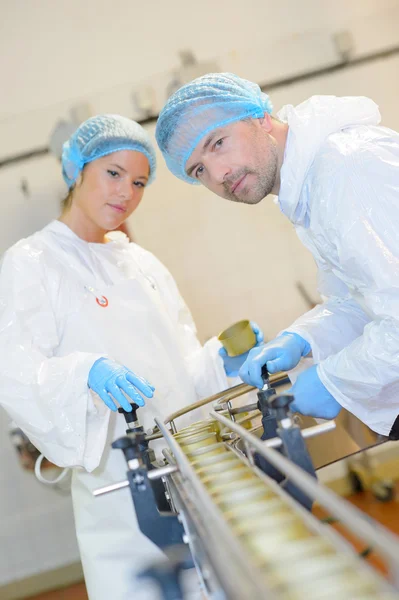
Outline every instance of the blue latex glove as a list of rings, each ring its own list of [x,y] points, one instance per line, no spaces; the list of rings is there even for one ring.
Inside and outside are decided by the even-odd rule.
[[[245,361],[248,356],[249,352],[247,352],[235,357],[230,357],[224,347],[219,349],[219,355],[223,358],[225,372],[228,377],[234,377],[238,376],[239,369]],[[255,322],[250,322],[251,327],[256,336],[256,347],[263,342],[264,338],[264,334],[263,333]]]
[[[262,389],[264,384],[261,374],[262,368],[265,364],[268,370],[271,374],[281,371],[287,371],[294,368],[299,362],[302,357],[307,355],[311,350],[309,343],[297,334],[286,332],[274,340],[250,351],[247,359],[240,369],[239,375],[244,382],[248,384]]]
[[[137,389],[148,398],[153,397],[154,388],[148,382],[125,367],[111,360],[105,358],[101,358],[94,363],[89,373],[88,382],[89,388],[96,392],[107,406],[113,411],[117,411],[117,407],[113,399],[117,401],[123,409],[129,412],[132,410],[130,403],[121,390],[134,402],[140,406],[144,406],[144,400]]]
[[[316,364],[300,374],[292,388],[285,393],[294,394],[294,400],[290,406],[291,412],[297,412],[303,415],[326,419],[334,419],[339,413],[342,407],[327,390],[320,379],[317,370]]]

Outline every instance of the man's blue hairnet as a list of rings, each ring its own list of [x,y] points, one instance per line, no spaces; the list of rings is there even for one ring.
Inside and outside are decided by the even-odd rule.
[[[195,184],[200,182],[186,174],[185,167],[188,160],[199,142],[206,134],[215,129],[246,118],[262,118],[264,114],[272,112],[272,105],[268,95],[262,92],[257,84],[251,82],[229,73],[215,73],[203,76],[182,87],[170,97],[160,114],[156,128],[156,139],[170,171],[179,178],[189,183]]]
[[[82,123],[70,138],[63,146],[62,161],[62,168],[63,176],[69,188],[74,185],[84,165],[106,155],[123,150],[131,150],[140,152],[146,156],[150,165],[149,184],[155,179],[156,163],[155,149],[148,134],[139,124],[132,120],[118,115],[99,115],[89,119]]]

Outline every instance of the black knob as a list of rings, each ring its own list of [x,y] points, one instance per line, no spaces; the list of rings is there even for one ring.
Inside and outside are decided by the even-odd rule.
[[[280,394],[282,395],[277,395],[269,400],[269,405],[271,409],[274,413],[278,421],[280,421],[288,416],[289,411],[291,402],[294,400],[294,396],[290,394]]]
[[[261,375],[264,383],[267,383],[269,379],[269,373],[266,365],[264,365],[261,370]]]
[[[137,409],[140,407],[135,403],[131,403],[132,410],[129,412],[125,410],[121,407],[118,408],[118,412],[124,415],[125,419],[127,423],[131,423],[137,421]]]
[[[146,434],[142,431],[137,431],[137,432],[130,434],[129,434],[128,438],[132,440],[133,444],[134,445],[138,447],[140,445],[146,440]]]
[[[112,448],[117,449],[121,449],[123,452],[127,461],[136,458],[137,455],[137,451],[132,439],[127,436],[119,438],[112,443]]]
[[[120,449],[124,450],[128,448],[136,446],[133,436],[124,436],[120,438],[119,438],[113,442],[112,443],[112,447],[116,449]]]
[[[258,410],[262,413],[263,416],[268,416],[270,413],[269,409],[270,403],[270,399],[276,394],[276,390],[274,388],[270,388],[265,390],[260,390],[257,394],[258,399],[257,406]]]
[[[115,449],[121,449],[124,453],[125,457],[127,461],[140,457],[140,446],[145,440],[145,434],[141,432],[133,434],[119,438],[112,443],[112,447]]]

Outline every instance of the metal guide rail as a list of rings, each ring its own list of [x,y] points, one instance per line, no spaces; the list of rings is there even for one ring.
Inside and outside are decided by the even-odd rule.
[[[126,436],[113,443],[113,447],[123,449],[128,467],[127,480],[95,491],[96,497],[129,486],[141,531],[167,553],[170,568],[155,567],[147,572],[159,583],[165,600],[184,598],[176,575],[183,564],[171,558],[171,548],[188,547],[191,567],[195,565],[205,598],[217,600],[252,600],[256,598],[283,600],[361,600],[392,600],[399,597],[399,543],[397,538],[318,482],[304,439],[326,433],[336,427],[333,421],[300,431],[288,409],[293,396],[278,395],[270,385],[272,377],[264,376],[265,386],[258,394],[258,402],[236,409],[231,407],[231,400],[253,389],[245,385],[237,386],[178,411],[163,422],[156,418],[152,435],[145,435],[135,416],[124,416],[135,423]],[[385,562],[389,574],[387,580],[370,566],[336,531],[313,515],[310,510],[316,500],[329,514],[372,548]],[[207,418],[177,431],[174,421],[179,417],[211,402],[215,402]],[[164,466],[155,465],[148,443],[161,437],[166,441]],[[262,419],[263,435],[261,440],[249,430],[254,416]],[[271,382],[275,385],[286,380],[286,374],[280,374]],[[237,439],[245,446],[245,455],[236,448]]]
[[[170,424],[172,432],[177,432],[175,420],[180,417],[206,405],[212,402],[216,402],[218,407],[221,408],[223,403],[227,405],[231,400],[239,397],[257,389],[255,387],[242,383],[226,390],[224,390],[204,399],[200,400],[185,407],[173,413],[165,420],[165,424]],[[268,385],[276,387],[290,381],[286,372],[282,372],[268,376],[269,381]],[[256,409],[253,405],[252,410]]]
[[[242,496],[242,502],[233,506],[229,505],[233,492],[233,485],[205,475],[205,469],[190,461],[176,440],[161,422],[156,420],[173,455],[173,461],[178,467],[178,475],[172,475],[176,491],[183,488],[185,496],[191,500],[180,506],[180,510],[192,513],[193,507],[198,515],[202,515],[202,524],[218,534],[212,543],[216,556],[223,556],[226,546],[233,548],[232,536],[241,547],[233,557],[219,565],[213,564],[215,571],[237,576],[243,589],[238,597],[299,599],[304,598],[380,599],[399,598],[396,587],[399,570],[399,544],[395,536],[370,521],[359,511],[318,483],[304,471],[239,425],[212,410],[210,415],[214,420],[238,434],[247,443],[250,454],[259,453],[298,485],[301,489],[326,508],[360,538],[373,546],[386,560],[391,570],[390,575],[391,585],[371,569],[335,531],[317,519],[286,494],[283,489],[225,443],[226,456],[231,454],[254,476],[246,478],[235,493]],[[223,457],[227,468],[232,469],[235,461]],[[258,582],[261,592],[252,591],[254,582]],[[221,522],[228,526],[221,531]],[[249,596],[245,595],[245,590],[251,590]],[[228,593],[225,598],[236,598]]]

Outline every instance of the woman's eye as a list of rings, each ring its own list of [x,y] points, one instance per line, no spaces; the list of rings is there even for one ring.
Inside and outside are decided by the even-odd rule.
[[[109,170],[108,169],[108,173],[109,173],[111,177],[115,178],[119,176],[119,173],[117,171]]]

